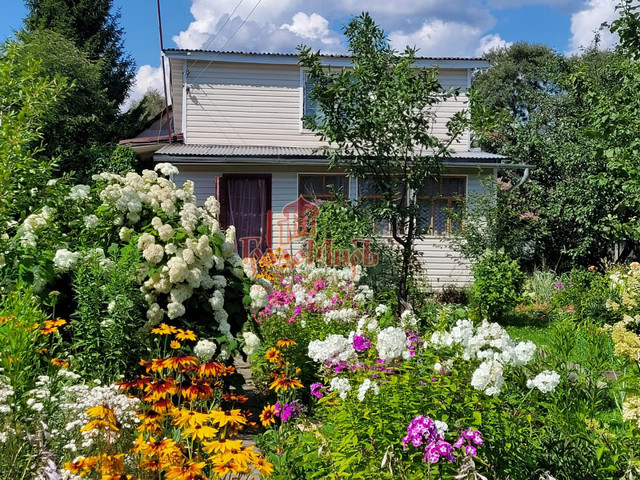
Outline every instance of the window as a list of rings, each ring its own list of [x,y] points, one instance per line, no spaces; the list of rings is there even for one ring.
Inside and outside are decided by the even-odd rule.
[[[382,196],[375,189],[373,182],[371,180],[361,179],[358,182],[358,196],[364,206],[377,204],[382,200]],[[392,236],[392,231],[391,222],[383,219],[373,220],[374,232],[379,235],[386,236]],[[392,197],[400,200],[403,186],[400,184],[398,194]],[[399,229],[402,230],[403,226],[399,226]],[[406,196],[405,198],[405,204],[406,202]]]
[[[311,202],[326,201],[335,200],[335,194],[340,194],[347,197],[349,193],[348,184],[348,178],[344,175],[308,174],[306,175],[299,175],[299,195]]]
[[[304,70],[301,75],[301,80],[303,93],[302,104],[302,116],[316,116],[316,122],[319,123],[321,122],[323,116],[321,111],[319,110],[318,103],[310,98],[310,94],[314,87],[313,83],[306,75]]]
[[[417,198],[420,209],[418,220],[418,231],[424,234],[431,235],[439,235],[454,234],[461,230],[461,225],[452,221],[452,219],[448,218],[447,212],[451,210],[457,213],[462,211],[465,192],[466,177],[458,176],[442,176],[437,180],[429,180],[418,194]]]

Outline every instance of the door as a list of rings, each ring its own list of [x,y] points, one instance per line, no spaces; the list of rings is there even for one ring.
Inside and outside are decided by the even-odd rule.
[[[223,228],[233,225],[236,229],[236,251],[241,256],[259,258],[271,245],[271,175],[257,175],[225,174],[219,178],[218,193],[221,209],[220,221]]]

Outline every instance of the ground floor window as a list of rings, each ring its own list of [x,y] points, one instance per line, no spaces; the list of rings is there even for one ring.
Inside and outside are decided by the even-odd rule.
[[[316,203],[320,201],[329,201],[334,200],[337,193],[347,198],[349,194],[349,183],[346,175],[332,174],[300,174],[298,178],[298,187],[299,195],[309,202]]]
[[[427,235],[439,235],[454,234],[462,228],[461,224],[451,219],[448,212],[452,211],[458,213],[462,211],[466,190],[466,176],[442,176],[438,179],[427,180],[423,189],[416,194],[420,210],[418,221],[418,231]]]

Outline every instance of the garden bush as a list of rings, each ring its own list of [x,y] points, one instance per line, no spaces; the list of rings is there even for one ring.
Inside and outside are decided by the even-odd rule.
[[[503,250],[488,251],[483,258],[472,267],[474,281],[471,288],[472,303],[479,318],[487,318],[494,321],[500,321],[506,313],[510,313],[522,299],[524,277],[516,260],[512,260]]]

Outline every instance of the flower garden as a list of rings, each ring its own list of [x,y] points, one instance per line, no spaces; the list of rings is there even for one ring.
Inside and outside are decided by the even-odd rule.
[[[212,198],[197,206],[192,182],[178,188],[170,179],[176,167],[160,163],[153,172],[95,175],[91,185],[70,185],[63,178],[46,184],[46,205],[6,231],[0,243],[0,407],[1,479],[197,480],[243,478],[306,479],[633,479],[640,475],[640,264],[559,274],[536,271],[526,277],[500,252],[489,253],[474,269],[475,284],[467,291],[432,293],[416,284],[409,302],[398,302],[394,292],[371,288],[366,267],[335,268],[310,264],[294,265],[286,251],[270,252],[257,262],[242,259],[234,253],[235,229],[220,230],[218,202]],[[236,365],[244,358],[249,364],[255,389],[249,390]]]

